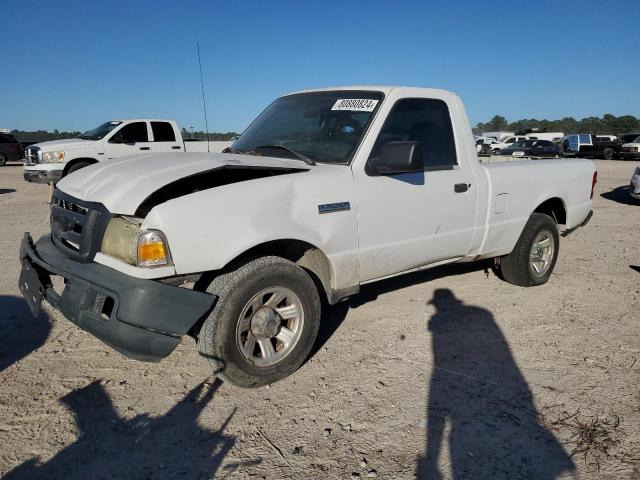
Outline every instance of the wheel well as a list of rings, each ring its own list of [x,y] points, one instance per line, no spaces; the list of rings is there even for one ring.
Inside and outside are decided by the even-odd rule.
[[[335,303],[334,292],[332,286],[332,272],[330,262],[324,253],[312,244],[303,241],[291,239],[284,239],[266,242],[253,247],[239,255],[226,265],[221,271],[232,265],[242,261],[247,258],[274,255],[287,259],[303,268],[311,277],[320,291],[324,293],[329,303]],[[196,287],[203,290],[220,271],[203,273]]]
[[[555,220],[558,225],[562,225],[566,224],[566,211],[563,200],[556,197],[547,200],[537,207],[534,211],[534,213],[540,213],[545,214],[551,217]]]
[[[93,164],[99,162],[95,159],[91,158],[77,158],[68,162],[65,166],[62,176],[66,176],[69,170],[72,166],[82,162],[83,163],[88,163]]]

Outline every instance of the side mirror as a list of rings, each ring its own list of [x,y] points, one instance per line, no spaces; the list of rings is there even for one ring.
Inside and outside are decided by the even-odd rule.
[[[421,142],[413,141],[393,141],[385,144],[380,147],[380,153],[378,158],[371,161],[371,169],[375,174],[382,175],[386,175],[402,173],[419,172],[424,171],[424,165],[422,147]]]

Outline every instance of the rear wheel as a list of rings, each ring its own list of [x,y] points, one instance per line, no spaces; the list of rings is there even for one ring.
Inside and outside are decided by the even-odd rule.
[[[281,257],[269,256],[259,258],[237,265],[213,280],[206,290],[218,297],[216,305],[202,326],[198,338],[198,349],[221,379],[241,387],[257,387],[269,384],[284,378],[299,368],[308,356],[316,338],[320,320],[320,300],[318,291],[311,277],[299,266]]]
[[[603,152],[603,158],[607,160],[612,160],[614,156],[615,152],[613,148],[605,148]]]
[[[541,285],[547,282],[555,266],[559,247],[559,236],[557,224],[550,216],[539,213],[533,213],[524,228],[513,251],[500,259],[500,269],[503,277],[507,282],[517,285],[527,287]]]

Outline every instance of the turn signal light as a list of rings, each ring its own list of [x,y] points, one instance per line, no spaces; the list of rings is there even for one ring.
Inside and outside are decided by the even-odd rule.
[[[150,230],[142,233],[139,237],[137,251],[137,264],[141,267],[154,267],[168,265],[170,262],[169,252],[164,237],[161,232],[154,230]]]

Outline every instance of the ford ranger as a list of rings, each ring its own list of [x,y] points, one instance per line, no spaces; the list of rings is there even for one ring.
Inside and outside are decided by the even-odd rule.
[[[232,143],[216,141],[207,142],[183,138],[176,122],[168,120],[154,119],[131,119],[108,121],[76,138],[43,142],[29,146],[25,151],[24,179],[29,182],[40,183],[54,183],[68,174],[99,161],[126,156],[167,152],[218,152]]]
[[[546,283],[554,269],[560,245],[558,239],[589,220],[597,175],[592,160],[529,160],[480,164],[464,106],[456,94],[437,89],[368,86],[303,91],[277,98],[224,153],[196,154],[170,153],[118,159],[89,166],[59,182],[51,206],[51,233],[35,241],[27,233],[21,244],[21,291],[34,313],[45,299],[70,320],[123,354],[140,360],[157,361],[171,353],[185,335],[195,337],[199,351],[218,375],[236,385],[250,387],[268,384],[293,373],[309,356],[321,322],[321,297],[331,305],[358,293],[362,284],[447,263],[493,259],[500,277],[523,288]],[[52,276],[64,277],[64,290],[52,283]]]

